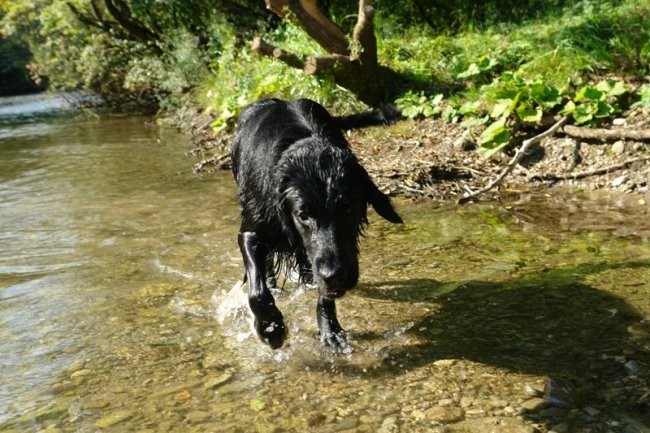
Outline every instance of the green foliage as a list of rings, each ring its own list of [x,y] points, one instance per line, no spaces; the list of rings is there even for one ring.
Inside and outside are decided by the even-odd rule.
[[[212,126],[217,133],[231,127],[244,106],[260,98],[269,97],[294,98],[309,97],[337,111],[351,111],[365,108],[357,101],[352,93],[336,85],[332,79],[309,76],[280,62],[251,53],[247,47],[241,47],[235,44],[225,47],[218,61],[213,64],[214,71],[200,90],[200,102],[216,115],[216,119]],[[269,41],[274,44],[280,44],[288,50],[298,52],[320,52],[320,48],[300,28],[286,22],[269,35]]]
[[[625,85],[622,81],[605,80],[594,86],[583,86],[566,104],[561,112],[563,115],[571,115],[576,124],[581,124],[592,123],[598,119],[603,119],[621,111],[617,99],[628,91]]]
[[[431,98],[424,95],[423,92],[416,93],[409,91],[395,101],[397,105],[400,109],[403,115],[409,118],[425,118],[432,117],[437,114],[441,113],[442,109],[441,103],[444,97],[442,94],[438,94]]]
[[[539,123],[544,117],[559,113],[572,117],[575,124],[594,124],[598,121],[609,118],[621,111],[620,104],[622,97],[629,92],[625,83],[619,80],[604,80],[596,84],[583,86],[574,91],[567,89],[562,90],[545,82],[541,79],[527,80],[516,74],[505,73],[491,83],[480,88],[481,99],[467,99],[462,104],[456,99],[450,98],[446,100],[440,94],[433,97],[408,92],[396,101],[405,116],[412,118],[431,117],[438,115],[450,122],[462,121],[464,126],[471,127],[488,124],[481,134],[478,141],[480,156],[489,157],[509,144],[513,131],[519,125]],[[639,100],[634,106],[650,108],[650,85],[644,85],[639,90]]]
[[[646,112],[650,112],[650,84],[643,84],[638,90],[638,96],[639,100],[633,103],[631,107],[634,108],[641,108]]]

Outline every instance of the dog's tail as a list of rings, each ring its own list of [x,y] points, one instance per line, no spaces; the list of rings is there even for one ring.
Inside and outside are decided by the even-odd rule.
[[[400,111],[396,106],[391,104],[376,110],[352,115],[334,117],[335,124],[337,125],[340,130],[357,129],[372,126],[389,124],[395,121],[403,118],[403,117]]]

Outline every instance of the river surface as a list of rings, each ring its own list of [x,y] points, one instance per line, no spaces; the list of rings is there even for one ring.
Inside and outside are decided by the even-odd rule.
[[[321,345],[316,334],[315,291],[288,284],[277,300],[291,332],[283,349],[270,351],[252,335],[240,279],[243,270],[237,245],[238,211],[231,174],[193,175],[189,138],[146,117],[98,117],[80,113],[46,117],[17,98],[0,102],[0,361],[0,432],[273,432],[296,431],[402,432],[489,431],[544,431],[562,425],[579,432],[640,432],[648,424],[650,349],[650,229],[648,205],[642,197],[586,197],[568,192],[521,194],[507,201],[462,207],[395,200],[406,224],[394,227],[373,215],[362,245],[361,284],[338,303],[341,323],[348,330],[353,351],[337,356]],[[564,394],[549,385],[550,379],[569,384]]]

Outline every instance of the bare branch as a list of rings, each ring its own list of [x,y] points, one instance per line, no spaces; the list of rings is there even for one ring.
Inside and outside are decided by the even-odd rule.
[[[331,71],[335,65],[343,63],[343,64],[350,63],[350,59],[346,56],[333,54],[329,56],[308,56],[304,64],[304,72],[309,75],[316,75],[320,74],[324,72]]]
[[[158,40],[158,35],[153,32],[142,24],[133,19],[125,9],[129,7],[121,0],[104,0],[105,7],[111,15],[124,30],[135,39],[144,43],[154,42]],[[159,47],[152,45],[156,51],[160,51]]]
[[[308,34],[320,45],[328,52],[347,55],[349,52],[349,42],[342,30],[320,11],[315,0],[266,0],[266,7],[281,17],[285,16],[287,8],[295,15],[299,23]]]
[[[371,0],[359,0],[359,10],[358,19],[353,32],[353,46],[356,46],[357,51],[353,50],[351,57],[352,61],[358,59],[363,63],[367,62],[373,65],[377,63],[377,44],[374,32],[374,26],[373,22],[374,14],[374,10]]]
[[[650,140],[650,130],[646,129],[637,130],[631,129],[605,129],[581,127],[568,125],[563,128],[565,134],[575,138],[579,138],[591,140],[612,141],[626,139],[641,141],[646,141]]]
[[[286,51],[265,41],[260,37],[255,37],[250,45],[253,52],[270,57],[272,57],[283,62],[289,66],[300,69],[305,68],[305,62],[304,58],[294,53]]]
[[[567,116],[563,117],[550,128],[542,133],[524,141],[511,160],[501,174],[486,186],[472,193],[466,195],[458,200],[459,204],[463,204],[492,189],[500,183],[515,167],[523,157],[530,146],[555,133],[568,119]]]

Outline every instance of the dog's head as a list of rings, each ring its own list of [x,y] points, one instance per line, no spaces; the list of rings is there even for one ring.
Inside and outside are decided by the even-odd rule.
[[[380,191],[349,149],[330,145],[318,138],[311,137],[293,144],[281,158],[277,175],[283,224],[290,234],[292,243],[303,248],[310,263],[314,280],[322,295],[334,298],[339,297],[356,285],[359,277],[358,254],[358,239],[363,227],[367,222],[367,206],[371,205],[380,216],[393,223],[402,222],[387,196]]]

